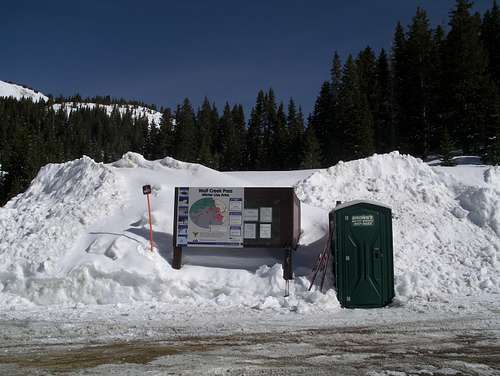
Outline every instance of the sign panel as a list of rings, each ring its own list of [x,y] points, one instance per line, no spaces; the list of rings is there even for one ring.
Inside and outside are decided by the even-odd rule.
[[[252,222],[257,222],[259,218],[259,210],[257,209],[253,209],[245,208],[244,213],[244,220],[247,221]]]
[[[145,185],[142,187],[143,193],[144,195],[151,194],[152,190],[150,185]]]
[[[247,239],[255,239],[256,237],[256,224],[254,223],[245,223],[244,228],[244,238]]]
[[[267,222],[271,223],[272,221],[272,207],[261,207],[260,210],[260,222]]]
[[[271,239],[271,224],[260,224],[259,232],[260,236],[260,238],[265,239]]]
[[[179,189],[178,200],[177,245],[193,247],[243,247],[243,219],[244,188],[236,188],[193,187]]]

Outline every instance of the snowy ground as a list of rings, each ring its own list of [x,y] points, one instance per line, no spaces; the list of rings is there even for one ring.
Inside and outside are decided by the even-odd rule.
[[[500,375],[500,298],[500,168],[472,164],[453,167],[431,167],[417,159],[393,153],[337,165],[329,169],[316,171],[224,173],[167,158],[159,161],[146,161],[139,154],[129,153],[112,165],[98,164],[88,158],[43,168],[28,190],[0,209],[0,374],[41,374],[62,371],[90,374],[123,373],[124,367],[134,374],[165,372],[195,374],[304,374],[307,368],[311,374],[356,374],[383,375],[424,374],[432,375],[459,374]],[[295,256],[292,296],[284,299],[280,253],[271,250],[237,251],[185,251],[182,270],[171,269],[173,187],[188,186],[295,186],[302,203],[302,243]],[[341,310],[333,290],[308,292],[307,275],[327,236],[327,214],[337,200],[346,201],[354,199],[373,199],[393,207],[395,254],[396,298],[391,307],[369,310]],[[155,253],[148,251],[148,230],[145,200],[140,187],[145,184],[153,185],[153,221]]]

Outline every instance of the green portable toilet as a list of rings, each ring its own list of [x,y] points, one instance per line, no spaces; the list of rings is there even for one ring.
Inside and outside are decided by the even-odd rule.
[[[373,201],[351,201],[337,206],[330,214],[330,233],[332,237],[331,245],[333,254],[334,269],[334,282],[340,304],[347,308],[371,308],[382,307],[390,303],[394,296],[393,244],[392,233],[392,216],[390,207]]]

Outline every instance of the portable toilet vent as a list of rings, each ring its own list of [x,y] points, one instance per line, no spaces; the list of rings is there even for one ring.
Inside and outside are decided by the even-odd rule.
[[[330,214],[330,233],[332,237],[331,247],[334,257],[334,282],[337,292],[337,298],[342,306],[348,308],[371,308],[382,307],[390,303],[394,297],[393,239],[392,234],[392,216],[391,209],[386,205],[371,201],[351,201],[337,206]]]

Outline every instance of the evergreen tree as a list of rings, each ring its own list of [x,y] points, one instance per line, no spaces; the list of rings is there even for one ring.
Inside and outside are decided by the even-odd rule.
[[[383,48],[377,60],[376,75],[376,109],[373,115],[374,119],[374,137],[375,149],[377,153],[385,153],[396,149],[396,134],[395,123],[394,102],[392,82],[392,78],[387,55]]]
[[[247,150],[247,159],[246,164],[249,170],[258,170],[265,164],[264,155],[264,145],[263,141],[264,137],[264,124],[265,108],[266,104],[264,91],[260,90],[257,96],[256,103],[252,109],[248,127]]]
[[[340,91],[337,115],[337,125],[342,133],[341,139],[342,143],[341,156],[343,160],[362,158],[370,155],[374,153],[373,131],[373,120],[366,97],[361,90],[357,68],[352,56],[349,56],[344,67],[342,86]]]
[[[274,122],[271,134],[271,147],[269,152],[270,158],[268,167],[275,170],[282,170],[287,168],[287,164],[288,152],[290,148],[289,134],[288,133],[286,116],[283,103],[281,103],[278,108],[275,122]]]
[[[331,80],[330,84],[331,92],[330,117],[328,119],[330,125],[327,129],[327,134],[326,149],[323,154],[325,157],[324,161],[326,165],[332,165],[339,160],[339,151],[338,153],[339,146],[337,122],[335,117],[337,110],[342,81],[342,63],[340,57],[335,51],[331,69]]]
[[[404,128],[407,121],[406,114],[404,110],[407,106],[406,102],[407,98],[406,92],[407,88],[407,69],[410,64],[406,52],[406,46],[407,42],[405,33],[402,25],[398,22],[395,31],[393,40],[392,53],[393,82],[394,102],[395,129],[396,141],[396,149],[404,152],[407,151],[407,145],[402,145],[401,138],[401,130]]]
[[[304,144],[304,151],[301,163],[299,168],[306,169],[313,169],[321,167],[321,154],[320,145],[316,137],[316,133],[309,125],[305,131]]]
[[[230,171],[237,169],[239,167],[241,151],[240,142],[240,137],[237,133],[236,125],[233,119],[233,113],[228,103],[226,103],[223,114],[220,121],[222,131],[221,170]]]
[[[368,102],[369,108],[372,115],[378,110],[377,106],[378,104],[376,96],[377,72],[376,58],[374,52],[370,47],[367,47],[359,53],[356,62],[360,85],[361,94],[364,94]]]
[[[156,138],[153,138],[153,149],[154,159],[160,159],[169,156],[173,156],[174,152],[174,147],[173,140],[174,136],[173,123],[173,117],[170,109],[164,109],[162,113],[162,117],[160,121],[159,128],[157,133]]]
[[[216,136],[216,131],[217,125],[214,121],[213,109],[207,97],[205,97],[201,108],[198,112],[197,121],[197,126],[198,134],[197,138],[200,143],[200,147],[197,162],[212,168],[217,168],[220,166],[216,166],[216,159],[213,154],[215,147],[214,136]]]
[[[405,47],[405,56],[411,64],[406,66],[405,94],[406,100],[402,102],[402,110],[406,113],[406,125],[399,130],[403,143],[408,151],[415,155],[425,157],[430,153],[430,140],[434,135],[431,112],[437,85],[432,80],[434,73],[435,52],[433,36],[426,13],[423,9],[417,7],[417,11],[409,28],[408,36]]]
[[[496,89],[490,78],[488,70],[488,57],[480,39],[481,23],[479,14],[471,15],[470,10],[472,3],[466,0],[457,0],[456,7],[451,13],[450,28],[445,44],[443,57],[444,67],[444,82],[445,86],[444,95],[446,108],[448,113],[447,124],[453,138],[457,140],[464,153],[480,153],[481,145],[485,143],[487,139],[488,128],[493,123],[498,124],[498,119],[491,116],[497,113],[498,104]]]
[[[442,156],[442,165],[445,166],[454,166],[455,164],[452,158],[453,156],[452,152],[454,147],[448,131],[446,127],[444,127],[442,135],[440,145],[440,152]]]
[[[287,125],[289,137],[289,141],[286,161],[288,169],[297,169],[300,167],[304,151],[304,122],[301,110],[297,111],[295,103],[291,98],[288,107]]]
[[[176,112],[176,124],[174,133],[175,143],[175,158],[183,161],[192,162],[196,161],[198,153],[198,146],[200,142],[197,138],[197,134],[195,124],[195,116],[190,101],[186,98],[181,106],[179,106]]]
[[[238,144],[240,150],[235,162],[234,166],[236,170],[244,170],[245,168],[247,150],[246,149],[246,131],[244,110],[242,105],[234,105],[232,111],[232,115],[235,126]]]
[[[310,126],[315,133],[320,146],[322,157],[321,164],[325,166],[333,163],[335,156],[335,149],[332,147],[334,134],[333,109],[333,103],[332,92],[330,82],[325,81],[322,86],[318,97],[315,104],[311,120]]]
[[[331,93],[335,107],[336,99],[339,94],[342,81],[342,63],[339,55],[337,51],[335,51],[330,72],[331,76],[331,83],[330,81],[331,89]]]
[[[272,169],[272,164],[268,163],[272,160],[273,147],[274,147],[273,143],[275,139],[274,133],[276,129],[277,117],[277,111],[276,100],[274,92],[272,88],[266,94],[264,98],[264,112],[262,129],[263,133],[262,155],[260,159],[262,161],[259,167],[260,170],[267,170]]]
[[[482,38],[485,47],[488,53],[489,61],[489,70],[491,75],[497,86],[498,90],[500,90],[500,9],[497,4],[497,0],[493,0],[493,4],[492,9],[487,11],[484,16],[482,26]]]

